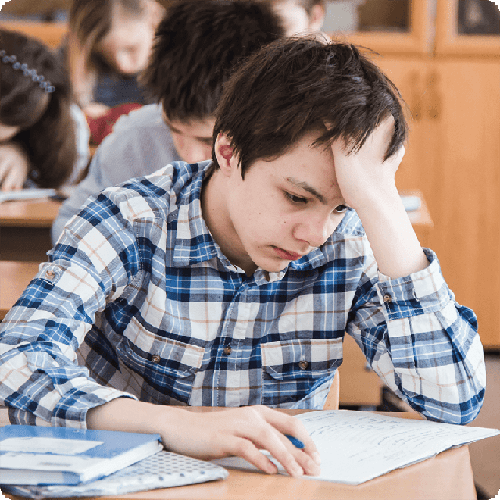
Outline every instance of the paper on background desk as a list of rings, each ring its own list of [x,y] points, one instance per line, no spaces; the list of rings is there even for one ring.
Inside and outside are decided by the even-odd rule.
[[[303,422],[317,447],[321,458],[321,475],[315,478],[342,483],[359,484],[396,469],[430,458],[445,450],[500,434],[500,430],[477,427],[467,427],[421,420],[405,419],[380,415],[368,412],[357,412],[342,410],[333,410],[303,413],[295,416]],[[250,469],[256,469],[243,459],[232,457],[215,461],[223,466]],[[284,472],[283,468],[278,464],[279,468]]]
[[[0,192],[0,202],[11,201],[15,201],[35,199],[39,199],[48,198],[56,195],[56,189],[51,189],[33,188],[31,189],[25,189],[2,192]]]

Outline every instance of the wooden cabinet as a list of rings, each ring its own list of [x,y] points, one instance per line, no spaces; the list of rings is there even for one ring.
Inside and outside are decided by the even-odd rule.
[[[407,104],[410,117],[410,136],[406,154],[397,176],[398,187],[405,190],[416,189],[422,191],[435,226],[425,244],[435,250],[440,260],[444,275],[458,302],[472,308],[478,316],[479,332],[486,349],[500,347],[500,93],[500,14],[494,3],[486,0],[408,0],[410,12],[409,25],[403,30],[360,31],[344,35],[348,40],[373,49],[380,54],[373,57],[399,88]],[[367,0],[364,4],[380,2],[381,8],[388,0]]]

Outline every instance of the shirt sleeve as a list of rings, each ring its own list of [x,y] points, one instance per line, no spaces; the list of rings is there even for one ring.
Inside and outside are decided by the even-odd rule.
[[[486,379],[483,348],[477,330],[477,318],[471,310],[458,304],[443,278],[437,258],[432,251],[425,249],[430,264],[426,269],[402,278],[392,280],[376,270],[371,277],[366,276],[356,294],[347,331],[356,341],[365,355],[370,366],[381,378],[386,385],[418,412],[432,420],[463,424],[472,421],[478,414],[483,402]]]
[[[31,422],[47,422],[54,426],[86,427],[86,411],[118,397],[133,397],[111,387],[100,385],[90,377],[87,368],[77,364],[77,350],[95,322],[96,314],[104,310],[108,301],[117,299],[138,272],[140,259],[132,225],[126,218],[117,216],[118,208],[107,196],[101,195],[98,203],[90,203],[68,226],[55,249],[48,253],[50,262],[41,264],[39,272],[1,324],[0,333],[0,403],[11,408],[10,417],[22,423],[28,413],[32,415]]]
[[[82,209],[89,197],[96,196],[104,189],[117,185],[135,177],[141,177],[152,173],[179,158],[174,146],[169,130],[161,118],[161,107],[151,105],[132,112],[128,115],[121,116],[115,125],[112,133],[106,137],[97,150],[91,162],[88,175],[75,189],[71,195],[62,205],[57,218],[52,227],[52,240],[55,244],[67,222]]]

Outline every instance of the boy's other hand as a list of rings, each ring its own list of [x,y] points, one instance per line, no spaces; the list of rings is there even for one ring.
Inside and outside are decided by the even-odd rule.
[[[22,189],[24,184],[27,179],[29,167],[29,160],[26,153],[18,144],[12,143],[0,144],[0,189],[3,191],[17,190]]]
[[[388,196],[398,195],[395,183],[395,175],[405,153],[405,148],[401,147],[397,152],[384,161],[384,157],[386,153],[394,131],[394,118],[390,116],[382,121],[366,140],[362,147],[356,152],[348,154],[343,139],[337,139],[332,145],[337,181],[347,205],[355,209],[367,207],[372,204],[381,202]]]
[[[241,457],[266,473],[277,473],[277,466],[258,450],[265,449],[280,463],[291,476],[318,475],[320,471],[317,449],[302,423],[294,417],[264,406],[250,406],[238,408],[226,408],[219,411],[205,412],[188,411],[181,409],[177,415],[169,415],[168,430],[163,426],[166,434],[161,433],[165,445],[168,450],[203,459],[221,458],[232,455]],[[293,436],[303,442],[305,446],[303,449],[296,448],[285,435]],[[170,419],[174,417],[175,423]]]

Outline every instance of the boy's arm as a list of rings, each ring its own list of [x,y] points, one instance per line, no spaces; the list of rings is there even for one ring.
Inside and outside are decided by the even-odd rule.
[[[383,159],[392,134],[393,122],[392,116],[380,124],[357,153],[346,155],[340,140],[332,145],[338,182],[347,204],[356,210],[361,220],[378,268],[369,272],[375,286],[364,289],[353,306],[353,319],[347,329],[361,347],[371,366],[392,390],[405,399],[416,410],[432,419],[465,424],[475,418],[481,406],[484,395],[485,371],[482,346],[477,333],[477,321],[472,311],[455,303],[454,297],[443,278],[435,255],[429,250],[423,251],[413,229],[396,189],[395,174],[404,153],[404,148],[387,160]]]
[[[191,411],[177,407],[147,403],[129,399],[120,398],[91,409],[87,414],[87,427],[93,429],[106,429],[130,432],[159,433],[166,448],[171,451],[203,459],[221,458],[232,455],[240,456],[267,473],[277,473],[277,467],[258,450],[264,449],[269,451],[284,467],[291,476],[319,475],[319,457],[315,446],[302,423],[298,419],[263,406],[253,406],[237,408],[224,408],[214,412]],[[306,445],[303,450],[294,447],[285,435],[295,436]]]
[[[428,261],[422,249],[408,217],[396,187],[395,174],[404,154],[404,147],[384,162],[384,156],[393,133],[394,121],[392,116],[383,121],[368,138],[358,152],[347,155],[342,140],[337,140],[332,146],[338,183],[347,205],[356,210],[360,218],[380,271],[391,278],[403,277],[427,267]]]

